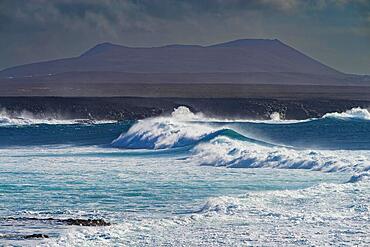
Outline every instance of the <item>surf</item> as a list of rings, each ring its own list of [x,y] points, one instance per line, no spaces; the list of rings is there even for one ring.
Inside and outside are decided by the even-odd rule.
[[[148,231],[153,237],[153,243],[167,243],[180,238],[191,245],[198,245],[192,241],[197,233],[213,242],[213,234],[229,234],[231,226],[239,244],[242,238],[240,227],[247,232],[258,233],[256,239],[268,229],[273,232],[278,227],[289,234],[298,222],[309,230],[312,222],[320,222],[317,226],[329,225],[330,232],[346,218],[347,225],[356,226],[361,218],[362,226],[366,225],[366,215],[368,206],[370,145],[370,121],[365,118],[335,115],[301,121],[286,120],[274,113],[271,120],[225,119],[192,112],[186,107],[174,109],[172,114],[135,121],[108,123],[88,123],[58,124],[33,122],[0,126],[0,155],[4,197],[9,210],[2,214],[9,218],[29,217],[37,219],[32,226],[32,231],[37,227],[51,238],[43,240],[50,245],[108,245],[118,239],[123,244],[141,243]],[[95,228],[56,226],[54,221],[43,222],[42,219],[103,219],[112,225],[103,229]],[[19,210],[19,205],[14,199],[14,188],[32,188],[33,193],[18,193],[24,203],[24,210]],[[28,236],[23,221],[13,220],[12,227],[22,236]],[[9,221],[0,226],[0,234],[8,232]],[[367,237],[359,229],[355,238]],[[295,228],[294,234],[301,234],[301,228]],[[322,227],[310,233],[321,232]],[[333,213],[331,217],[327,217],[327,212]]]
[[[275,115],[273,120],[268,120],[263,122],[245,121],[233,121],[206,117],[202,114],[195,114],[185,107],[176,108],[170,116],[140,120],[111,143],[111,147],[126,149],[170,150],[181,147],[189,147],[188,162],[199,165],[222,166],[233,168],[268,168],[291,169],[306,169],[327,172],[367,172],[370,168],[370,156],[367,150],[370,149],[370,143],[362,134],[369,135],[366,130],[370,130],[370,123],[367,119],[368,110],[364,109],[353,109],[343,113],[336,113],[328,114],[319,119],[313,119],[299,122],[278,124],[277,121],[281,121]],[[336,143],[330,143],[330,148],[319,148],[303,147],[299,145],[295,145],[291,138],[296,138],[300,136],[303,141],[310,142],[306,135],[310,130],[314,130],[312,142],[318,147],[320,147],[320,140],[324,145],[333,138],[339,139]],[[265,132],[273,132],[269,137]],[[289,133],[279,137],[280,133]],[[330,127],[337,125],[337,129]],[[359,133],[362,127],[364,132]],[[257,133],[259,129],[263,134]]]

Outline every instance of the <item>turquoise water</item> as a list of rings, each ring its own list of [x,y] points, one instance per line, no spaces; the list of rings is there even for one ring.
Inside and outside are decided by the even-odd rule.
[[[185,108],[179,108],[170,116],[132,122],[83,124],[72,121],[59,123],[37,120],[4,121],[0,127],[0,243],[11,245],[82,246],[122,245],[127,246],[176,246],[321,245],[329,244],[349,246],[369,244],[370,202],[369,196],[370,142],[370,122],[366,117],[366,109],[355,112],[304,121],[257,121],[215,119],[193,114]],[[104,219],[113,225],[102,227],[72,226],[41,220],[46,218],[63,219],[71,218],[84,219]],[[35,233],[48,234],[48,239],[25,239],[21,236]]]

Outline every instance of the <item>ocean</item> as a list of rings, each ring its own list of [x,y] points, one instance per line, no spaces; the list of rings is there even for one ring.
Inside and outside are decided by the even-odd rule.
[[[4,111],[0,112],[0,245],[19,246],[288,246],[296,245],[305,246],[370,246],[370,113],[365,109],[357,108],[341,113],[328,113],[321,118],[302,120],[282,120],[278,113],[273,113],[270,120],[262,121],[243,119],[225,119],[192,112],[184,106],[175,109],[171,115],[134,121],[111,122],[107,121],[40,119],[26,112],[15,116]],[[68,219],[101,219],[111,224],[106,226],[80,226],[66,223]],[[48,238],[29,237],[34,234],[42,234]]]

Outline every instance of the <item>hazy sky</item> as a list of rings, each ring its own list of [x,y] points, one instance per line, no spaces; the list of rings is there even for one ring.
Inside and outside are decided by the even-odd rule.
[[[0,69],[26,63],[57,58],[76,56],[98,43],[107,41],[132,46],[155,46],[174,43],[195,44],[209,44],[242,38],[276,38],[331,66],[344,72],[370,74],[370,0],[130,0],[124,1],[108,0],[0,0]]]

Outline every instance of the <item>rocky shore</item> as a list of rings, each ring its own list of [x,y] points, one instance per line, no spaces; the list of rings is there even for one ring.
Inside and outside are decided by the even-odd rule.
[[[370,100],[324,99],[284,99],[260,98],[184,98],[118,97],[0,97],[0,113],[4,112],[17,114],[22,113],[32,114],[41,118],[74,119],[111,120],[133,120],[156,116],[163,114],[170,114],[177,106],[186,106],[194,112],[201,112],[209,116],[233,118],[268,119],[273,112],[279,112],[282,117],[286,119],[303,119],[316,117],[320,117],[326,113],[331,112],[341,112],[356,107],[368,108],[370,105]]]

